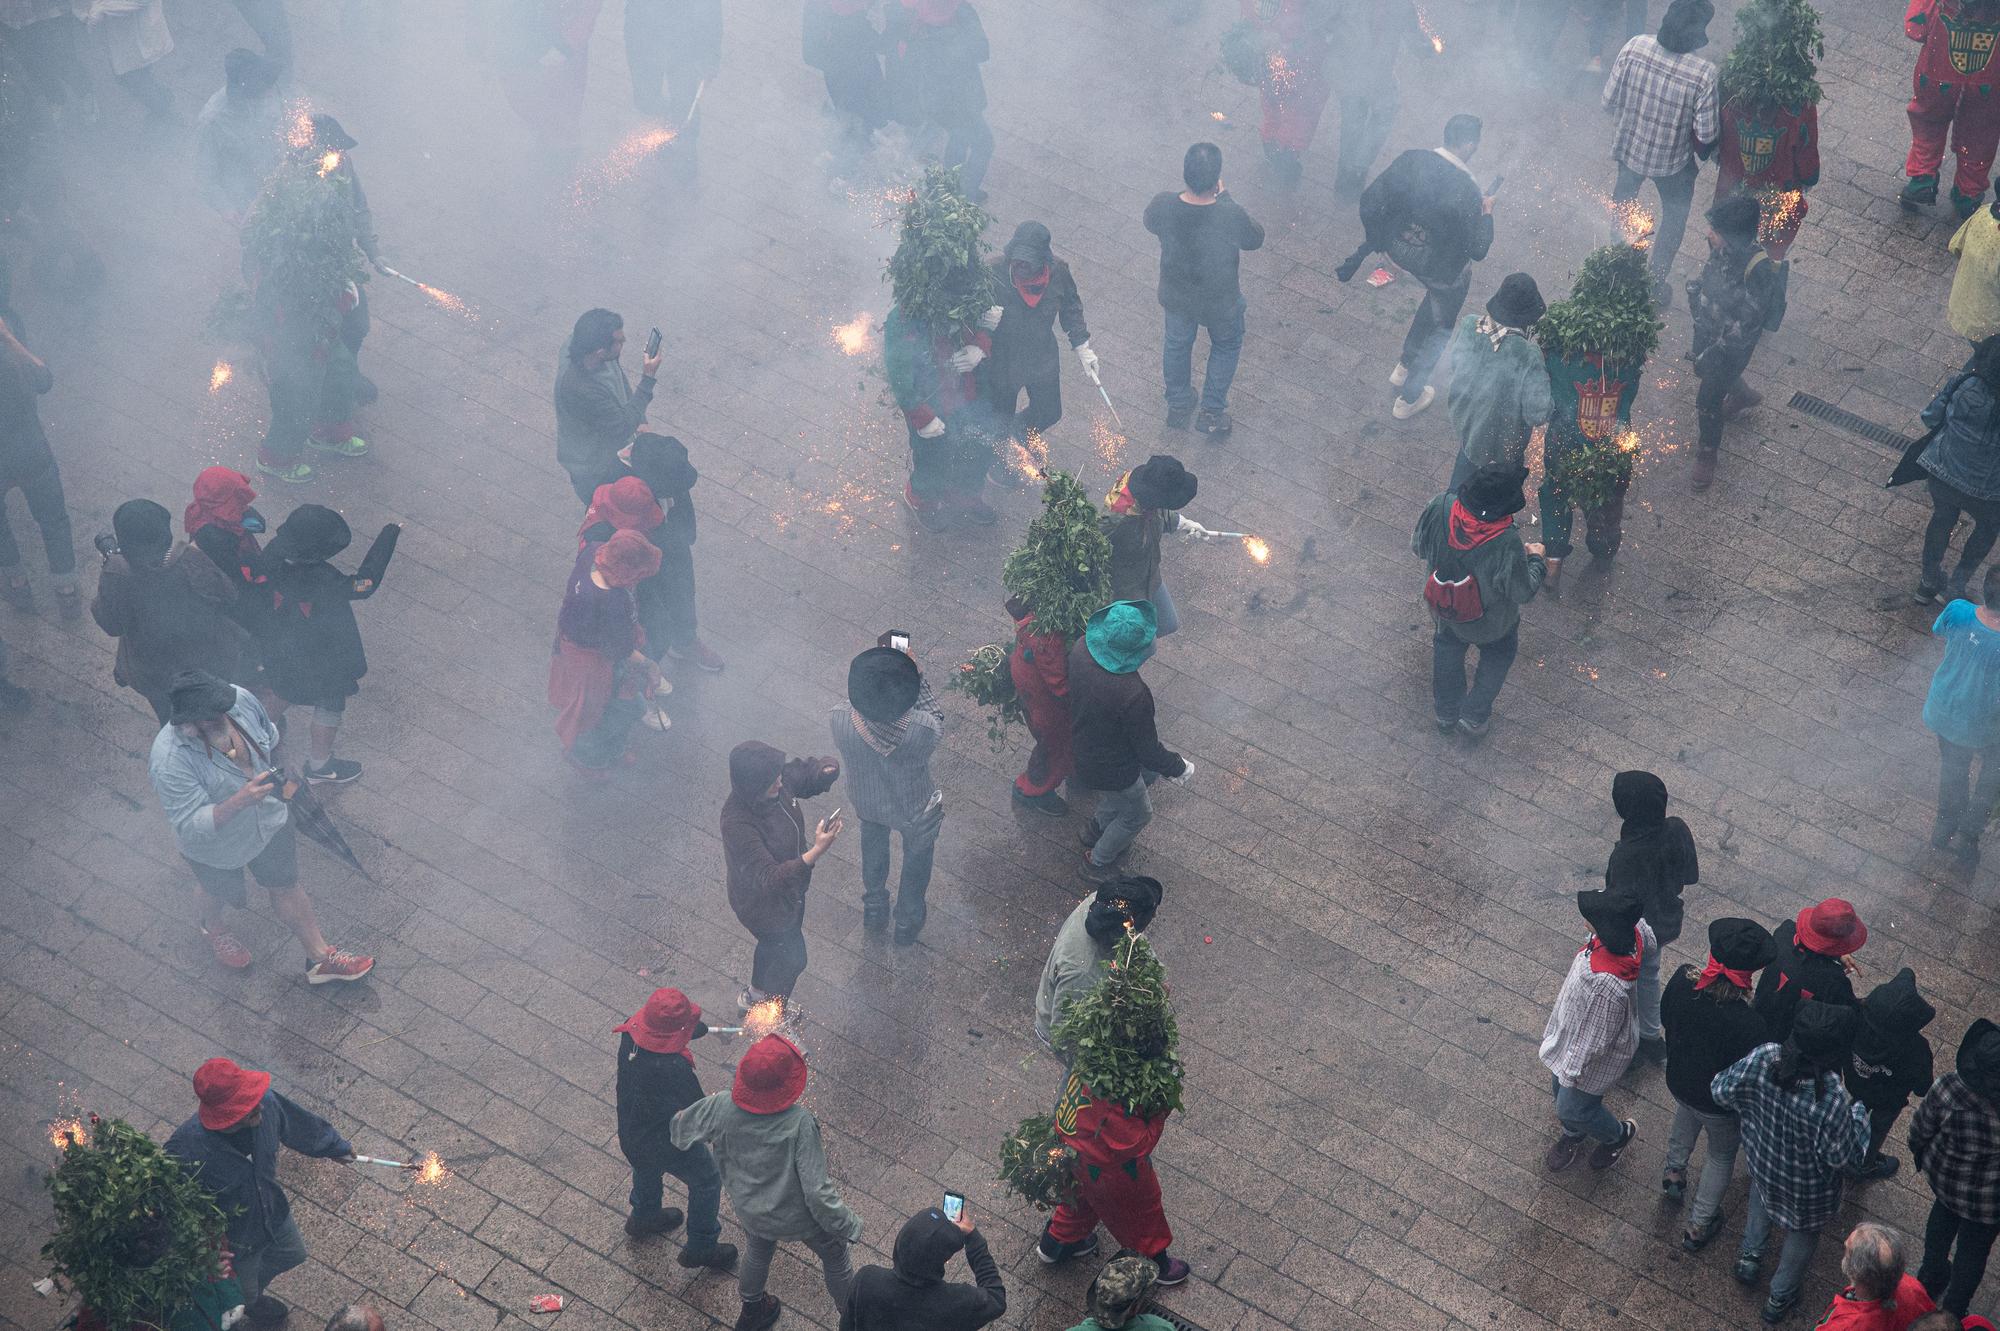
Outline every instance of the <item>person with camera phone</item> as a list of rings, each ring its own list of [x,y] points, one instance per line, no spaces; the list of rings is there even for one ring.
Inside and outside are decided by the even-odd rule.
[[[896,944],[914,944],[926,918],[926,896],[944,813],[944,798],[928,767],[941,739],[942,712],[909,651],[909,634],[891,629],[870,649],[853,658],[848,677],[848,704],[833,708],[830,718],[833,739],[846,771],[856,814],[860,818],[864,930],[878,932],[887,926],[891,912],[887,883],[892,830],[902,838],[903,861],[894,908]]]
[[[1006,1311],[1006,1292],[995,1260],[966,1208],[963,1194],[947,1191],[940,1206],[927,1208],[906,1221],[893,1246],[893,1267],[865,1266],[857,1273],[841,1313],[839,1331],[973,1331],[1001,1317]],[[948,1282],[944,1275],[951,1258],[962,1251],[976,1283]]]
[[[840,776],[840,764],[832,758],[812,757],[787,760],[782,751],[757,741],[738,743],[729,756],[731,791],[722,808],[720,821],[729,905],[756,940],[750,981],[738,999],[744,1011],[771,998],[788,999],[809,961],[803,927],[805,900],[815,864],[830,848],[843,827],[839,809],[809,826],[799,801],[826,792]]]

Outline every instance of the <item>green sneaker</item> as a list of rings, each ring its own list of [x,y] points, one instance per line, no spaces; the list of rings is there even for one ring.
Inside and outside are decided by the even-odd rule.
[[[1938,177],[1934,174],[1911,177],[1900,192],[1899,202],[1904,209],[1914,211],[1935,206],[1938,196]]]
[[[315,450],[348,458],[357,458],[365,455],[368,450],[368,443],[359,436],[351,436],[343,440],[329,442],[310,437],[307,444]]]
[[[1984,190],[1979,196],[1967,197],[1954,186],[1950,191],[1950,199],[1955,216],[1962,222],[1977,211],[1984,197]]]
[[[302,460],[287,464],[269,464],[260,459],[255,464],[260,473],[288,483],[303,483],[311,480],[314,474],[313,468]]]

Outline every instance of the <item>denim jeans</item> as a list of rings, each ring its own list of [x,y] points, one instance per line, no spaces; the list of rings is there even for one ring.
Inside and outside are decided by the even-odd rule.
[[[1962,513],[1974,522],[1949,581],[1954,594],[1962,594],[1973,574],[1992,549],[2000,532],[2000,500],[1980,499],[1932,476],[1927,482],[1934,510],[1923,535],[1921,559],[1922,581],[1926,587],[1943,588],[1947,585],[1942,566],[1952,534]]]
[[[1664,945],[1657,945],[1642,952],[1634,996],[1634,1008],[1639,1038],[1644,1039],[1662,1039],[1664,1035],[1660,1017],[1662,958]]]
[[[1100,868],[1109,865],[1127,850],[1140,831],[1152,820],[1153,814],[1146,781],[1143,776],[1122,791],[1097,791],[1097,802],[1090,826],[1096,833],[1095,843],[1089,854],[1090,864]]]
[[[713,1245],[722,1234],[719,1211],[721,1176],[706,1145],[699,1143],[684,1151],[664,1146],[662,1156],[643,1165],[632,1164],[633,1180],[629,1197],[633,1217],[655,1216],[664,1208],[663,1174],[672,1174],[687,1187],[686,1230],[689,1247],[698,1249]]]
[[[903,859],[894,906],[895,923],[900,931],[914,932],[922,928],[927,914],[926,895],[932,872],[936,845],[945,813],[941,802],[900,830]],[[861,869],[864,915],[882,915],[890,910],[890,897],[886,887],[890,864],[890,825],[861,821]]]
[[[824,1231],[803,1241],[820,1259],[825,1285],[837,1309],[845,1309],[854,1274],[847,1241]],[[760,1302],[765,1293],[769,1269],[779,1241],[746,1232],[739,1272],[739,1294],[745,1304]]]
[[[1441,626],[1434,634],[1433,689],[1435,713],[1440,721],[1468,720],[1476,725],[1488,721],[1495,701],[1518,652],[1518,626],[1499,639],[1478,646],[1479,658],[1471,687],[1466,688],[1465,659],[1471,645]]]
[[[1623,1138],[1623,1124],[1603,1105],[1603,1096],[1563,1086],[1553,1075],[1551,1079],[1557,1116],[1564,1132],[1572,1137],[1587,1136],[1600,1143],[1615,1144]]]
[[[1338,100],[1340,119],[1336,180],[1350,180],[1359,185],[1386,143],[1398,111],[1398,97],[1394,82],[1390,81],[1374,95],[1343,95]]]
[[[1166,402],[1170,411],[1189,411],[1197,405],[1192,382],[1192,351],[1200,329],[1208,328],[1210,348],[1199,404],[1202,410],[1219,413],[1226,410],[1229,390],[1237,369],[1245,333],[1247,308],[1241,301],[1231,315],[1215,320],[1203,320],[1166,310],[1162,363]]]
[[[1755,341],[1749,347],[1729,352],[1715,350],[1713,355],[1704,355],[1697,358],[1698,389],[1696,399],[1698,436],[1697,445],[1699,451],[1712,453],[1719,449],[1725,421],[1724,404],[1729,394],[1737,388],[1755,350]]]
[[[1155,591],[1151,599],[1156,613],[1156,639],[1175,632],[1181,626],[1176,605],[1166,584],[1162,582]]]
[[[801,928],[796,927],[787,931],[758,936],[753,954],[753,964],[750,987],[763,995],[789,998],[808,962],[806,939]]]
[[[1683,240],[1694,194],[1699,163],[1691,159],[1684,169],[1670,176],[1650,177],[1659,192],[1660,210],[1657,227],[1650,246],[1649,269],[1656,279],[1664,278],[1671,268]],[[1619,165],[1612,198],[1614,203],[1624,203],[1636,199],[1645,180],[1650,179]]]
[[[1706,1131],[1707,1152],[1700,1178],[1696,1186],[1690,1220],[1692,1227],[1703,1226],[1717,1215],[1731,1179],[1740,1144],[1740,1122],[1735,1114],[1718,1114],[1696,1109],[1675,1100],[1675,1114],[1666,1148],[1664,1167],[1666,1171],[1685,1170],[1699,1135]]]
[[[52,463],[40,476],[19,486],[30,515],[39,527],[50,574],[59,579],[70,579],[76,568],[72,528],[58,466]],[[18,575],[22,561],[22,554],[6,516],[6,489],[0,489],[0,573]]]
[[[1820,1230],[1786,1230],[1776,1269],[1772,1273],[1769,1296],[1776,1301],[1788,1300],[1797,1294],[1819,1239]],[[1761,1185],[1753,1176],[1749,1192],[1747,1215],[1738,1257],[1761,1260],[1773,1223],[1764,1199]]]
[[[1962,1318],[1968,1313],[1970,1301],[1981,1283],[2000,1225],[1971,1221],[1950,1210],[1942,1202],[1934,1201],[1926,1224],[1923,1258],[1916,1276],[1941,1307]],[[1956,1243],[1956,1260],[1951,1251]]]
[[[1938,742],[1940,753],[1940,769],[1937,817],[1941,826],[1956,831],[1961,837],[1977,841],[1996,802],[2000,800],[2000,745],[1981,750],[1957,745],[1940,736]],[[1980,761],[1980,775],[1974,788],[1971,769],[1975,758]]]
[[[1403,401],[1414,402],[1420,397],[1432,371],[1443,352],[1470,288],[1471,268],[1468,264],[1457,277],[1444,284],[1420,279],[1427,293],[1415,312],[1399,357],[1399,364],[1407,369],[1408,377],[1398,395]]]

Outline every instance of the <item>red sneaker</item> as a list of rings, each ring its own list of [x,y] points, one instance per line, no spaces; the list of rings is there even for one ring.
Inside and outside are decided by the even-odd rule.
[[[209,941],[215,960],[224,967],[235,970],[247,969],[252,963],[252,955],[234,935],[224,930],[202,929],[203,936]]]
[[[371,971],[374,964],[373,957],[350,954],[336,948],[329,951],[327,955],[308,967],[307,976],[309,984],[316,985],[332,982],[350,982],[360,979]]]

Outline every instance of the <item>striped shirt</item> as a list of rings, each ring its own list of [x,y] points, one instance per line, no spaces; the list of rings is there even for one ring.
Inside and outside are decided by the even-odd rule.
[[[929,770],[929,762],[939,743],[941,728],[938,713],[924,709],[921,703],[902,719],[903,735],[886,753],[877,749],[857,727],[864,723],[846,703],[831,709],[830,726],[855,814],[861,821],[907,830],[929,811],[940,791]]]
[[[1656,178],[1680,173],[1694,161],[1695,144],[1711,145],[1720,137],[1717,65],[1692,54],[1674,54],[1662,47],[1655,36],[1639,34],[1620,50],[1602,94],[1602,105],[1618,119],[1612,155],[1616,163],[1641,176]]]

